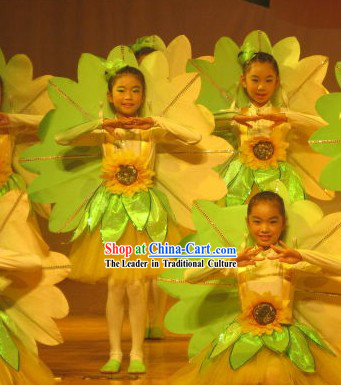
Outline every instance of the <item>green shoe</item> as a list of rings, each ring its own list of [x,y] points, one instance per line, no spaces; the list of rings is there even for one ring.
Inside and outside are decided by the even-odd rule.
[[[160,327],[152,327],[151,329],[150,327],[149,338],[150,339],[158,339],[158,340],[166,338],[165,337],[165,335],[163,331]]]
[[[136,360],[131,360],[128,369],[128,373],[146,373],[146,368],[143,362],[139,360],[135,359]]]
[[[101,367],[100,372],[105,373],[116,373],[120,371],[121,363],[121,362],[115,359],[109,359],[106,364]]]

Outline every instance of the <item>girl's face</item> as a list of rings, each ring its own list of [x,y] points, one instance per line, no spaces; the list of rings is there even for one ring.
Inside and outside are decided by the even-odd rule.
[[[260,107],[264,106],[270,100],[277,88],[279,82],[279,78],[276,73],[271,63],[263,62],[253,62],[247,73],[241,77],[241,81],[242,85],[245,89],[251,101],[255,106]]]
[[[135,75],[131,74],[121,74],[115,81],[112,88],[112,92],[108,94],[109,101],[113,104],[114,108],[118,117],[132,117],[136,116],[138,111],[142,105],[144,100],[144,93],[143,86],[140,81]]]
[[[266,249],[273,245],[277,243],[285,227],[285,219],[282,215],[279,210],[278,204],[274,202],[268,201],[260,201],[253,206],[250,214],[247,219],[247,222],[250,233],[258,246]]]

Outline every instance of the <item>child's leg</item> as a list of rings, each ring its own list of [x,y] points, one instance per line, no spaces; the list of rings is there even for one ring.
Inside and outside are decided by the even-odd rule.
[[[112,279],[109,279],[108,284],[108,291],[107,306],[106,310],[109,333],[110,347],[110,359],[114,359],[120,362],[122,358],[121,341],[121,337],[123,321],[124,313],[124,299],[126,288],[126,283],[120,283],[116,282]]]
[[[153,279],[151,283],[152,284],[153,302],[153,310],[152,317],[150,325],[153,328],[159,328],[161,333],[162,329],[164,316],[166,307],[167,299],[167,294],[158,286],[157,279]]]
[[[127,285],[127,291],[129,302],[129,314],[131,326],[132,340],[132,347],[130,355],[131,360],[138,360],[143,361],[143,347],[144,335],[146,320],[146,299],[145,282],[141,280],[137,280]]]

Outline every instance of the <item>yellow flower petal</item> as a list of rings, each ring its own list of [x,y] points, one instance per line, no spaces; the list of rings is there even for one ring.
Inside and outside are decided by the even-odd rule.
[[[120,152],[107,155],[103,160],[102,170],[103,172],[102,177],[107,190],[115,194],[121,194],[129,196],[141,191],[147,191],[153,184],[153,176],[156,174],[151,170],[145,167],[145,163],[143,158],[138,156],[131,152]]]
[[[261,169],[278,168],[278,161],[286,161],[286,150],[289,145],[287,142],[285,142],[274,135],[270,137],[260,136],[252,138],[244,142],[239,149],[240,153],[240,160],[245,164],[252,169]]]

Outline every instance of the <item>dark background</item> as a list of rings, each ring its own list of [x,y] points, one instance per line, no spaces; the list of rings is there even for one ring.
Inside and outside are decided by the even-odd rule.
[[[240,44],[247,33],[258,28],[267,32],[273,44],[286,36],[296,36],[301,43],[302,55],[323,54],[330,57],[330,68],[325,84],[332,92],[338,89],[334,74],[335,61],[341,61],[341,0],[271,0],[269,8],[241,0],[0,0],[0,45],[7,59],[17,53],[26,53],[33,61],[36,75],[50,74],[75,78],[78,59],[81,53],[86,52],[106,56],[113,47],[119,44],[129,44],[141,35],[158,34],[168,43],[178,35],[185,33],[192,43],[194,57],[213,54],[215,42],[222,36],[228,36]]]

